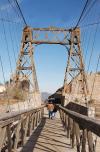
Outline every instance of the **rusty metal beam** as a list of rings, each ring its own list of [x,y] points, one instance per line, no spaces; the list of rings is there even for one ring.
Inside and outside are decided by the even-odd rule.
[[[46,41],[42,40],[32,40],[32,44],[57,44],[64,45],[68,45],[70,44],[63,41],[55,41],[51,40],[53,41],[44,40]]]
[[[31,30],[36,31],[58,31],[62,32],[67,31],[71,31],[72,29],[61,28],[55,27],[49,27],[47,28],[31,28]]]

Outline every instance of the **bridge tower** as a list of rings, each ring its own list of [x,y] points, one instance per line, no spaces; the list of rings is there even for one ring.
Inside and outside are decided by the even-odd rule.
[[[75,29],[70,30],[69,46],[68,53],[67,67],[66,68],[64,82],[64,87],[63,94],[65,95],[67,93],[71,94],[72,92],[72,87],[73,81],[75,81],[74,92],[76,92],[77,96],[79,94],[81,94],[83,98],[84,97],[85,100],[83,102],[87,104],[87,98],[88,88],[86,78],[85,69],[83,59],[83,57],[80,44],[81,44],[80,37],[80,29],[79,28]]]
[[[34,61],[33,56],[34,52],[34,48],[32,44],[32,32],[31,28],[27,26],[23,29],[21,45],[20,51],[17,63],[15,78],[15,81],[16,85],[17,85],[22,82],[28,81],[29,83],[29,95],[31,98],[31,100],[36,100],[35,103],[36,107],[37,106],[42,103],[36,103],[41,101],[40,97],[41,99],[40,95],[38,83],[36,73]],[[22,83],[23,88],[25,86],[23,86],[24,84]]]

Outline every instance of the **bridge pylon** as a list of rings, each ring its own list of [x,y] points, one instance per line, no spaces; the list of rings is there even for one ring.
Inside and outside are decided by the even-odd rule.
[[[82,52],[81,48],[80,33],[80,29],[78,28],[76,29],[74,29],[70,30],[69,46],[68,53],[68,57],[66,69],[65,74],[64,83],[64,87],[63,94],[65,95],[66,93],[71,94],[72,92],[72,86],[74,79],[76,82],[76,88],[74,88],[75,93],[77,89],[77,95],[81,94],[84,98],[85,99],[84,101],[87,105],[87,99],[88,89],[86,77],[85,69],[84,65]]]
[[[21,83],[22,89],[28,86],[22,82],[28,81],[29,85],[28,89],[29,93],[29,94],[31,97],[31,99],[34,94],[34,98],[38,100],[39,102],[38,96],[40,99],[40,95],[38,83],[36,73],[34,60],[33,56],[34,52],[34,46],[32,44],[32,32],[31,28],[27,26],[23,30],[21,44],[20,52],[18,57],[16,70],[15,81],[15,82],[17,86],[20,82]],[[37,104],[36,102],[35,105]]]

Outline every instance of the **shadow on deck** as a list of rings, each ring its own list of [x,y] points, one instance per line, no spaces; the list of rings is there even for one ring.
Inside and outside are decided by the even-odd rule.
[[[30,152],[33,152],[34,148],[39,137],[41,133],[41,131],[42,131],[44,126],[46,122],[46,117],[44,117],[41,122],[35,130],[27,141],[23,148],[22,148],[21,152],[28,152],[26,151]]]
[[[30,137],[27,141],[25,145],[22,149],[21,152],[34,152],[32,151],[37,152],[66,152],[66,150],[71,151],[69,152],[73,152],[73,150],[71,148],[69,140],[66,137],[66,132],[64,132],[64,130],[62,126],[61,120],[58,118],[54,118],[53,120],[49,119],[46,117],[44,117],[41,122],[37,128]]]

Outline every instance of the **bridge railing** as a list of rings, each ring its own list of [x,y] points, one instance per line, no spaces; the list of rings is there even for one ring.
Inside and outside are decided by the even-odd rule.
[[[44,114],[44,106],[41,106],[41,107],[33,109],[26,110],[18,112],[5,114],[5,116],[0,117],[0,151],[3,152],[7,150],[8,152],[17,151],[18,148],[20,148],[26,143],[26,139],[30,136],[32,132],[38,125],[41,121],[42,118]]]
[[[70,138],[70,142],[73,149],[76,144],[77,150],[77,152],[86,152],[87,142],[88,144],[88,151],[91,152],[95,152],[96,146],[96,141],[97,137],[100,137],[100,121],[90,118],[89,117],[78,113],[67,109],[59,105],[58,105],[60,113],[61,121],[62,119],[63,125],[64,127],[67,132],[67,138]],[[93,138],[94,136],[96,137],[94,142]]]

